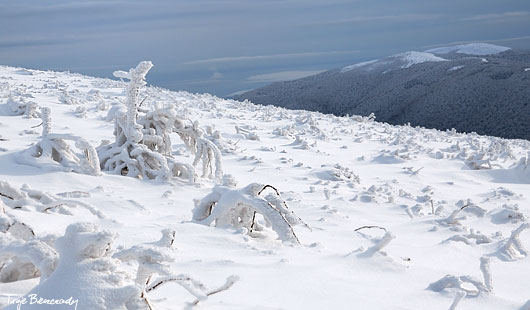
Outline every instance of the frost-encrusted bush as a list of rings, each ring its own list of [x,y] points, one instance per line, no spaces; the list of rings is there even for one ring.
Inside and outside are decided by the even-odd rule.
[[[55,134],[51,133],[51,110],[48,108],[41,108],[41,116],[43,129],[42,134],[42,140],[35,145],[20,153],[16,160],[18,163],[51,170],[71,171],[84,174],[95,175],[100,175],[99,160],[96,150],[89,142],[80,137],[68,134]],[[68,141],[72,142],[77,149],[76,151]]]
[[[257,183],[252,183],[241,189],[235,189],[231,187],[222,185],[218,185],[213,188],[212,192],[196,203],[193,213],[193,220],[205,225],[211,225],[213,222],[218,227],[230,226],[236,228],[244,228],[250,232],[262,230],[263,226],[256,220],[256,214],[261,214],[265,220],[265,224],[273,229],[281,240],[287,242],[300,243],[294,231],[293,226],[299,224],[303,224],[302,220],[295,215],[288,207],[275,188],[271,186]],[[274,192],[267,195],[263,195],[266,189],[272,189]]]
[[[100,230],[97,225],[89,223],[76,223],[67,227],[64,236],[57,238],[54,244],[58,254],[58,260],[52,271],[46,274],[42,270],[50,269],[41,268],[41,282],[27,294],[34,294],[45,299],[67,299],[71,297],[73,302],[81,309],[89,309],[114,310],[118,309],[141,310],[155,309],[148,299],[147,294],[165,283],[174,282],[182,286],[196,297],[195,304],[211,295],[227,289],[236,281],[238,277],[229,277],[226,284],[217,289],[210,291],[201,283],[186,275],[172,275],[170,266],[165,263],[174,260],[168,248],[173,244],[174,234],[169,230],[164,230],[162,239],[158,243],[141,245],[116,253],[113,247],[117,236],[113,233]],[[136,263],[139,267],[136,277],[121,267],[120,261],[126,261]],[[71,309],[72,305],[41,305],[42,309]],[[15,309],[17,305],[12,305],[6,309]],[[155,274],[158,278],[152,279]]]
[[[138,95],[140,88],[146,84],[145,79],[146,74],[152,67],[152,63],[148,61],[144,61],[139,63],[136,68],[131,68],[129,72],[118,71],[114,73],[114,76],[131,79],[127,91],[127,98],[126,105],[128,110],[124,113],[119,111],[116,116],[114,133],[115,137],[115,142],[111,144],[102,145],[97,149],[100,160],[100,165],[102,170],[111,171],[115,173],[135,177],[142,177],[150,179],[159,179],[166,180],[178,172],[172,169],[178,170],[166,156],[150,149],[147,145],[142,143],[144,136],[142,132],[142,126],[137,123],[137,111],[139,102]],[[146,136],[146,141],[150,138]]]
[[[144,115],[139,117],[139,107],[141,102],[138,96],[141,87],[146,84],[145,77],[153,65],[150,61],[141,61],[136,68],[131,68],[129,72],[119,71],[114,72],[115,77],[126,78],[130,80],[127,90],[126,111],[115,109],[115,126],[114,130],[115,142],[110,144],[104,144],[98,147],[101,169],[107,171],[111,171],[117,174],[150,179],[168,180],[172,177],[183,177],[194,183],[197,176],[192,165],[177,162],[171,155],[171,140],[170,135],[173,131],[178,133],[195,156],[194,166],[202,159],[203,163],[203,176],[211,176],[215,164],[215,176],[219,179],[222,175],[220,153],[214,144],[202,138],[197,128],[188,129],[177,116],[174,108],[166,108],[149,111]]]
[[[194,304],[207,299],[208,296],[227,289],[233,285],[238,280],[238,276],[230,276],[224,286],[210,292],[204,284],[184,274],[174,274],[169,264],[175,261],[171,251],[175,240],[175,231],[171,229],[164,229],[162,232],[162,237],[159,241],[135,246],[117,253],[112,256],[124,262],[136,262],[137,266],[137,271],[135,279],[135,284],[141,288],[140,298],[149,309],[153,309],[148,298],[148,293],[168,283],[174,282],[180,285],[196,298]]]
[[[79,100],[78,100],[72,96],[71,95],[65,88],[64,90],[62,90],[59,97],[59,101],[61,104],[72,105],[76,105],[80,104]]]
[[[260,137],[254,132],[250,131],[251,130],[249,126],[235,126],[236,132],[237,134],[241,134],[245,139],[251,140],[260,141]]]
[[[490,161],[490,159],[486,158],[486,154],[484,153],[478,153],[476,154],[470,155],[464,162],[469,168],[475,170],[488,169],[492,169],[492,165]]]
[[[125,309],[127,304],[139,301],[140,288],[128,281],[128,275],[119,268],[119,262],[111,257],[113,242],[116,236],[109,232],[101,231],[93,224],[79,223],[68,226],[64,235],[56,240],[55,246],[59,256],[57,267],[48,277],[27,294],[37,294],[40,298],[51,299],[66,299],[70,297],[74,300],[78,300],[77,305],[85,309]],[[43,309],[71,309],[71,305],[53,305]]]
[[[441,291],[451,290],[455,292],[455,298],[449,309],[450,310],[454,310],[463,298],[468,297],[477,297],[484,294],[492,293],[493,289],[492,278],[490,267],[490,258],[485,256],[480,258],[480,269],[483,275],[483,281],[474,278],[470,276],[461,276],[447,275],[437,281],[430,284],[427,289],[437,292],[443,292]]]
[[[25,118],[35,118],[39,117],[39,112],[37,111],[38,105],[37,103],[31,101],[27,101],[22,97],[15,97],[10,95],[7,100],[6,104],[7,110],[8,115],[17,116],[24,115]]]
[[[36,239],[27,241],[11,238],[4,236],[0,233],[0,282],[13,282],[38,277],[40,276],[41,282],[45,280],[53,271],[56,265],[57,255],[54,249],[44,242]]]
[[[11,282],[40,277],[42,281],[48,277],[56,267],[57,259],[57,253],[50,245],[36,237],[34,232],[30,227],[10,216],[2,209],[0,212],[0,282]]]
[[[214,177],[221,180],[222,174],[221,155],[216,145],[203,137],[203,133],[196,122],[187,127],[172,106],[163,108],[155,107],[154,111],[140,110],[145,114],[139,115],[139,108],[142,102],[139,97],[140,88],[146,84],[145,77],[153,65],[150,61],[143,61],[135,68],[130,69],[129,72],[119,71],[114,72],[115,77],[126,78],[130,80],[127,90],[126,111],[117,108],[112,111],[115,119],[115,142],[101,145],[98,149],[101,169],[118,174],[149,179],[167,180],[173,177],[187,178],[190,182],[194,182],[197,176],[194,168],[202,159],[204,177]],[[193,165],[177,162],[171,155],[171,133],[174,132],[178,134],[195,157]]]
[[[221,154],[216,144],[205,137],[205,132],[200,128],[198,120],[186,126],[186,120],[178,116],[177,112],[173,106],[162,108],[155,106],[155,110],[147,112],[145,115],[139,118],[138,123],[142,125],[144,133],[151,133],[150,138],[144,141],[151,149],[167,156],[171,156],[171,139],[170,134],[177,133],[188,149],[195,157],[193,163],[194,168],[197,164],[202,161],[202,177],[211,177],[220,180],[223,175],[221,158]]]
[[[90,204],[76,200],[63,198],[53,194],[30,188],[29,186],[25,184],[19,189],[9,184],[8,182],[0,180],[0,201],[7,207],[14,209],[24,209],[29,211],[33,211],[49,213],[59,213],[68,215],[72,214],[71,208],[84,208],[94,215],[100,218],[106,218],[103,212],[102,212]]]

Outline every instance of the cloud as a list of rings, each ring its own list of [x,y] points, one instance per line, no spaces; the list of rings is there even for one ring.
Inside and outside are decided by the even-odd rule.
[[[217,71],[213,72],[213,73],[211,77],[211,79],[220,79],[224,77],[225,76],[221,73]]]
[[[229,97],[227,98],[238,96],[250,91],[254,89],[245,89],[247,90],[242,90],[234,92],[231,93],[224,96],[225,97]]]
[[[355,53],[358,51],[352,50],[348,51],[339,51],[317,52],[288,53],[280,54],[263,55],[245,56],[238,56],[226,57],[203,59],[190,61],[182,63],[184,65],[212,64],[213,63],[237,62],[244,61],[251,61],[266,60],[286,58],[303,57],[316,57],[321,56],[343,54],[348,54]]]
[[[270,82],[284,81],[293,80],[313,75],[326,71],[324,70],[320,70],[314,71],[306,70],[304,71],[284,71],[269,73],[265,74],[253,75],[247,78],[246,81],[254,83],[260,82],[261,83],[265,82],[272,83]]]
[[[347,24],[353,24],[375,22],[400,22],[421,21],[432,20],[441,18],[444,15],[434,14],[406,14],[402,15],[389,15],[367,16],[357,16],[345,19],[332,20],[322,21],[316,21],[309,24],[310,25],[324,25]]]
[[[513,19],[530,16],[530,12],[526,11],[515,11],[513,12],[495,13],[478,15],[470,16],[462,19],[462,21],[499,21]]]

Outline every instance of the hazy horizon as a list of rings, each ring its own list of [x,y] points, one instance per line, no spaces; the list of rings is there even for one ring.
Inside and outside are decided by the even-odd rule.
[[[0,50],[1,64],[39,69],[64,70],[102,77],[111,77],[114,70],[131,68],[141,60],[152,60],[155,66],[150,73],[148,82],[165,88],[195,92],[206,92],[222,96],[238,91],[256,88],[275,81],[296,78],[326,70],[410,50],[420,50],[461,42],[486,42],[516,48],[530,48],[530,3],[526,1],[506,1],[500,2],[475,0],[463,2],[453,0],[435,3],[416,0],[399,2],[383,1],[376,3],[363,0],[347,1],[281,0],[259,1],[227,0],[161,1],[103,1],[95,0],[79,2],[23,0],[15,2],[0,1]]]

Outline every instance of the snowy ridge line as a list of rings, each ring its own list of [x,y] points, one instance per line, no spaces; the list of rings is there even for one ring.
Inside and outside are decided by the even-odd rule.
[[[78,300],[78,309],[161,309],[192,308],[201,304],[210,309],[284,308],[289,309],[339,309],[359,307],[363,309],[419,309],[427,302],[435,309],[517,309],[529,302],[522,279],[530,277],[528,267],[530,236],[528,228],[530,171],[529,141],[507,139],[375,122],[376,116],[336,116],[221,99],[211,95],[176,92],[142,84],[150,79],[141,66],[116,75],[136,82],[122,82],[73,74],[0,67],[0,288],[0,307],[6,306],[8,294],[22,298],[30,293],[46,298]],[[132,168],[93,173],[95,161],[101,163],[102,149],[111,144],[117,147],[119,157]],[[181,174],[190,170],[166,170],[160,163],[177,162],[183,165],[201,164],[207,162],[192,180]],[[143,159],[142,170],[169,172],[162,179],[148,173],[126,176]],[[50,152],[26,152],[51,139],[55,145]],[[23,154],[36,158],[29,164],[18,161]],[[222,175],[216,175],[216,163],[222,164]],[[50,169],[51,164],[69,169]]]
[[[397,54],[381,59],[372,60],[351,65],[344,67],[339,71],[342,73],[347,72],[359,68],[370,68],[379,65],[387,65],[397,61],[404,61],[407,63],[401,66],[401,68],[408,68],[416,64],[427,62],[448,61],[448,60],[437,56],[434,54],[447,54],[452,52],[470,55],[483,56],[497,54],[511,49],[512,48],[485,43],[471,43],[459,45],[435,48],[423,51],[424,52],[414,51],[410,51]]]
[[[341,74],[358,68],[362,68],[366,70],[371,70],[377,67],[381,67],[383,66],[388,67],[385,72],[398,68],[403,69],[409,68],[414,65],[423,63],[428,62],[433,62],[448,61],[448,60],[434,55],[434,54],[426,52],[409,51],[407,52],[401,53],[384,58],[355,64],[344,67],[340,70]]]
[[[467,44],[464,44],[452,46],[442,47],[431,49],[424,51],[428,53],[439,54],[445,54],[453,52],[464,54],[481,56],[488,55],[496,54],[512,49],[508,47],[501,46],[485,43],[471,43]]]

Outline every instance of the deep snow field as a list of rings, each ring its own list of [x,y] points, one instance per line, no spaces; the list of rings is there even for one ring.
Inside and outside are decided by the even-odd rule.
[[[195,306],[191,305],[196,298],[183,287],[171,282],[147,293],[151,309],[430,309],[479,309],[483,310],[530,309],[530,230],[528,224],[530,189],[529,142],[379,123],[370,118],[333,116],[222,99],[209,95],[170,91],[150,86],[142,89],[139,98],[146,98],[142,108],[173,105],[181,117],[218,130],[221,136],[216,142],[220,147],[225,178],[237,181],[237,189],[254,182],[275,186],[292,211],[305,223],[292,227],[299,242],[282,242],[271,228],[251,232],[243,228],[206,226],[191,219],[195,201],[208,195],[217,181],[200,177],[194,184],[178,177],[168,181],[137,179],[104,171],[98,176],[62,171],[53,162],[41,168],[20,163],[21,153],[41,140],[41,118],[14,114],[13,106],[36,102],[39,108],[51,107],[52,133],[77,135],[96,147],[104,140],[114,141],[114,121],[108,111],[125,102],[127,81],[94,78],[71,73],[29,70],[2,66],[0,70],[0,180],[27,196],[17,204],[2,184],[0,190],[0,226],[17,228],[0,230],[0,282],[0,305],[5,306],[14,296],[20,298],[34,288],[40,297],[79,299],[77,309],[125,309],[118,299],[127,294],[119,288],[134,285],[137,263],[124,261],[118,265],[118,251],[158,241],[164,228],[176,231],[172,247],[163,253],[168,256],[166,274],[157,273],[156,277],[186,274],[212,289],[222,286],[228,276],[240,277],[229,289],[210,296]],[[12,282],[13,272],[5,269],[14,261],[25,256],[21,249],[15,255],[7,248],[32,242],[41,242],[58,251],[65,262],[86,239],[54,239],[65,235],[66,227],[77,222],[96,223],[90,229],[115,233],[98,235],[109,246],[96,258],[85,258],[82,268],[75,264],[76,257],[49,270],[48,279],[41,282],[37,273],[31,278]],[[175,133],[171,152],[178,161],[192,164],[193,157]],[[102,256],[117,266],[90,265],[90,261]],[[59,308],[25,304],[20,309],[73,309],[73,305]],[[85,271],[85,278],[73,280],[80,271],[76,268],[101,269]],[[35,268],[29,262],[24,268]]]

